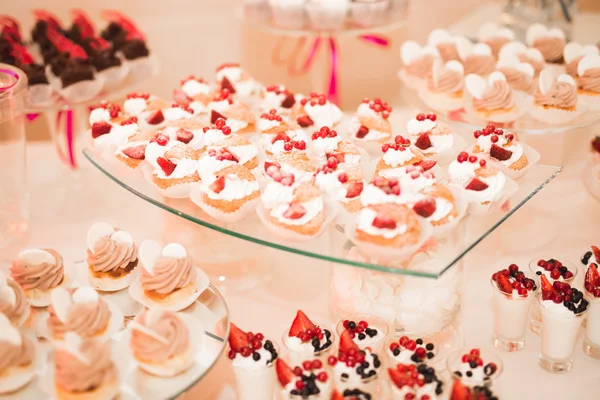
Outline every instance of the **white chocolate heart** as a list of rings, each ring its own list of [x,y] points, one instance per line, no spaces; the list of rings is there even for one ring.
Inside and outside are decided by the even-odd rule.
[[[473,46],[472,50],[472,54],[476,55],[485,56],[492,56],[492,51],[490,47],[487,44],[483,43],[477,43]]]
[[[53,309],[60,321],[67,322],[68,318],[69,311],[72,305],[72,300],[71,296],[67,290],[61,287],[58,287],[51,291],[51,302]]]
[[[525,53],[526,57],[529,59],[533,59],[539,62],[543,62],[544,60],[543,53],[542,55],[541,51],[535,48],[529,48]]]
[[[110,237],[115,231],[114,227],[113,227],[107,223],[103,222],[99,222],[92,225],[88,231],[87,237],[87,241],[88,249],[93,252],[95,244],[100,238],[105,237]]]
[[[553,28],[549,29],[545,26],[539,23],[535,23],[530,26],[527,31],[526,36],[526,43],[531,47],[537,39],[541,37],[554,37],[564,39],[565,35],[561,29],[557,28]]]
[[[557,81],[559,83],[565,83],[574,86],[576,86],[576,83],[573,77],[567,74],[562,74],[558,76]]]
[[[488,21],[481,25],[479,31],[478,40],[483,41],[495,38],[505,38],[509,40],[514,40],[515,36],[514,32],[510,28],[503,27],[496,23],[491,21]]]
[[[432,69],[432,78],[435,84],[437,85],[440,76],[444,70],[450,71],[457,72],[463,76],[464,76],[464,69],[463,65],[459,61],[453,60],[449,61],[445,63],[440,59],[436,59],[433,64]]]
[[[427,43],[430,45],[435,46],[441,43],[450,43],[454,42],[452,35],[448,31],[444,29],[437,28],[431,31],[428,36]]]
[[[88,303],[95,303],[99,301],[99,296],[97,292],[93,288],[89,287],[80,287],[75,290],[72,296],[73,303],[81,304]]]
[[[148,327],[135,321],[131,321],[129,325],[130,329],[137,330],[151,337],[164,344],[169,344],[168,340],[164,337],[155,331]],[[147,315],[146,318],[148,317]]]
[[[477,99],[481,99],[485,90],[487,87],[487,83],[485,79],[478,75],[474,74],[470,74],[465,77],[465,87],[472,96]]]
[[[186,257],[187,253],[184,247],[180,244],[175,243],[171,243],[169,244],[163,248],[162,252],[162,256],[170,258],[181,259]]]
[[[40,249],[28,249],[20,252],[18,256],[18,260],[28,264],[35,265],[43,264],[44,263],[53,264],[57,263],[52,254],[44,250]]]
[[[527,47],[521,42],[514,41],[506,44],[502,46],[499,52],[498,57],[499,59],[503,59],[509,56],[517,56],[520,54],[525,54],[527,51]]]
[[[22,342],[22,338],[20,333],[17,328],[13,326],[7,316],[1,313],[0,314],[0,341],[4,341],[9,343],[15,346],[21,346]]]
[[[523,62],[518,64],[516,69],[521,72],[531,77],[533,77],[535,74],[535,70],[532,65],[528,63]]]
[[[162,248],[159,244],[154,241],[150,240],[146,240],[140,245],[138,257],[140,262],[145,270],[152,275],[153,273],[153,269],[157,260],[161,256]]]
[[[16,303],[16,293],[8,284],[7,278],[5,274],[0,270],[0,300],[5,301],[13,307]]]
[[[577,71],[579,76],[583,76],[586,71],[590,69],[596,68],[600,68],[600,55],[596,54],[587,55],[582,58],[579,62],[577,66]]]
[[[497,81],[506,81],[506,77],[505,76],[502,72],[498,71],[495,71],[491,73],[488,78],[488,85],[490,85]]]
[[[66,332],[62,344],[60,345],[62,349],[68,352],[74,356],[81,361],[84,365],[90,365],[90,361],[84,356],[80,349],[83,342],[83,339],[77,334],[73,332]]]
[[[133,239],[131,235],[127,232],[122,230],[118,230],[112,234],[110,238],[115,242],[121,244],[125,244],[129,246],[129,247],[133,246]]]
[[[471,41],[467,40],[458,40],[456,43],[456,47],[458,54],[461,59],[462,60],[466,59],[472,53],[474,45]]]
[[[407,41],[403,43],[400,50],[401,58],[404,65],[409,65],[413,61],[419,57],[427,54],[431,55],[435,57],[439,57],[439,53],[436,48],[430,46],[426,46],[422,47],[417,43],[413,41]]]

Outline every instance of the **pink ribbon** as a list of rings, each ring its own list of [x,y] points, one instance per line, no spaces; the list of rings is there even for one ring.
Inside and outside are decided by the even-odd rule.
[[[316,37],[311,44],[305,59],[301,64],[301,68],[297,68],[298,61],[297,60],[306,44],[307,38],[303,37],[297,38],[293,48],[288,57],[282,57],[282,52],[285,43],[288,38],[284,37],[280,37],[272,53],[272,60],[273,64],[279,66],[286,65],[288,73],[292,76],[297,76],[305,74],[311,67],[315,59],[321,44],[322,38]],[[339,71],[338,48],[335,37],[331,36],[326,39],[329,44],[329,75],[327,91],[327,98],[337,105],[339,101],[338,75]],[[388,48],[390,45],[390,40],[383,36],[371,34],[367,34],[357,37],[360,39],[373,46]]]

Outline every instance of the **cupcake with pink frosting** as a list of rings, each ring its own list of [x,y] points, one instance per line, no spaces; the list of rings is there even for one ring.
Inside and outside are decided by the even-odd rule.
[[[65,336],[68,332],[72,332],[84,338],[90,338],[105,341],[122,329],[124,318],[122,313],[116,306],[102,299],[92,287],[82,287],[68,290],[60,288],[52,291],[52,303],[48,310],[49,314],[46,321],[46,329],[44,336],[56,342],[66,340]]]
[[[564,64],[563,52],[566,42],[564,32],[558,28],[548,28],[541,24],[537,23],[531,25],[528,29],[526,35],[526,41],[528,45],[539,50],[542,54],[546,62],[550,64]]]
[[[182,373],[188,369],[194,361],[194,349],[192,337],[192,333],[185,317],[181,314],[156,309],[152,310],[146,309],[135,320],[131,325],[131,336],[129,344],[135,359],[141,369],[152,375],[163,377],[172,377]]]
[[[507,55],[500,59],[496,64],[496,69],[504,75],[508,84],[510,85],[513,90],[530,95],[534,92],[536,87],[535,70],[531,64],[520,61],[518,57],[514,55]]]
[[[528,63],[534,68],[535,76],[538,76],[545,67],[545,62],[544,57],[538,48],[531,47],[529,48],[521,42],[513,41],[506,44],[499,50],[498,59],[501,60],[505,58],[514,56],[518,58],[520,62]]]
[[[70,333],[63,344],[56,349],[54,356],[54,385],[56,397],[60,400],[105,400],[117,398],[119,390],[118,371],[111,357],[110,344],[92,339],[84,339],[75,334]]]
[[[23,289],[14,279],[5,276],[1,270],[0,273],[0,313],[6,316],[14,326],[21,326],[26,321],[30,314],[30,307],[29,302]]]
[[[56,251],[52,249],[29,249],[21,252],[10,268],[10,275],[24,290],[27,297],[32,306],[37,307],[45,307],[51,304],[50,294],[53,290],[59,287],[69,287],[69,281],[68,277],[65,273],[62,256]]]
[[[446,111],[459,110],[463,105],[464,66],[458,61],[454,60],[444,63],[440,58],[434,61],[431,72],[427,79],[427,86],[418,92],[424,102],[435,110]]]
[[[600,55],[596,54],[594,55],[587,55],[580,60],[578,64],[578,76],[577,80],[578,94],[581,98],[584,101],[593,109],[600,109]]]
[[[502,27],[493,22],[487,22],[482,24],[479,30],[478,40],[491,48],[494,57],[498,57],[501,48],[508,43],[515,40],[515,34],[510,28]]]
[[[478,118],[485,120],[496,122],[507,122],[514,121],[527,110],[526,99],[515,95],[514,91],[508,83],[505,76],[501,72],[495,71],[486,79],[478,75],[470,74],[465,79],[465,86],[471,98],[467,103],[467,109]]]
[[[577,84],[571,75],[562,74],[555,78],[550,71],[545,70],[540,74],[539,83],[539,87],[534,96],[534,104],[530,111],[530,115],[534,118],[540,121],[551,124],[565,124],[575,119],[581,112],[580,105],[578,101]]]
[[[435,47],[431,46],[425,46],[421,47],[416,41],[405,41],[400,48],[400,54],[402,62],[404,66],[399,75],[402,81],[409,87],[413,89],[419,89],[424,85],[430,73],[434,61],[440,58],[440,55]]]
[[[465,75],[471,74],[475,74],[486,77],[490,75],[495,69],[495,59],[490,48],[487,44],[481,43],[473,44],[466,41],[461,43],[458,47],[459,54],[464,68]]]
[[[594,45],[581,45],[579,42],[571,41],[565,45],[563,52],[563,56],[566,66],[566,73],[570,75],[574,78],[576,78],[579,76],[578,71],[578,65],[580,60],[586,56],[591,55],[597,55],[600,53],[600,49]]]
[[[34,378],[36,371],[36,356],[37,348],[35,340],[24,335],[15,327],[11,325],[11,322],[6,315],[0,313],[0,395],[10,393],[12,394],[26,385]]]
[[[148,308],[159,308],[172,311],[179,311],[191,305],[208,286],[208,278],[205,273],[194,265],[190,255],[182,245],[174,243],[168,244],[164,248],[152,240],[145,240],[139,248],[139,257],[142,267],[140,276],[129,288],[130,296]]]

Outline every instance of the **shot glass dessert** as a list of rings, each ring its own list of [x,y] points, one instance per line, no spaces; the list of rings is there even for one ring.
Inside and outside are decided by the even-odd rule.
[[[447,368],[451,373],[453,378],[461,381],[463,385],[473,388],[483,386],[490,386],[494,378],[498,378],[502,371],[502,364],[500,359],[496,355],[489,351],[484,349],[475,348],[470,350],[463,349],[455,352],[448,356],[446,362]]]
[[[542,320],[541,331],[542,342],[539,357],[539,366],[551,372],[568,372],[572,366],[572,356],[580,327],[584,316],[588,310],[589,303],[583,296],[582,292],[572,287],[567,283],[557,281],[551,283],[543,274],[541,280],[541,294],[537,295],[540,304]]]
[[[393,400],[420,399],[438,400],[443,392],[443,383],[438,377],[434,368],[429,367],[425,364],[413,365],[415,364],[406,365],[401,363],[396,365],[392,365],[388,370],[390,378],[390,387]]]
[[[476,386],[472,388],[464,385],[460,379],[455,379],[453,385],[450,395],[449,400],[468,400],[472,399],[483,400],[498,400],[498,397],[494,395],[490,388],[485,386]]]
[[[232,361],[233,370],[237,381],[238,395],[238,400],[272,400],[275,391],[276,377],[273,367],[278,356],[278,352],[274,343],[270,340],[265,339],[262,333],[245,332],[238,328],[235,324],[231,323],[228,341],[230,346],[228,356]]]
[[[523,348],[525,344],[525,335],[527,327],[529,312],[537,287],[533,280],[525,277],[525,275],[516,264],[511,264],[507,269],[503,269],[493,274],[491,280],[492,285],[495,289],[492,296],[494,311],[494,330],[493,334],[494,344],[496,348],[502,349],[510,352],[519,350]]]
[[[288,357],[293,365],[300,365],[303,361],[318,359],[324,360],[331,352],[333,348],[334,336],[331,331],[314,324],[306,315],[303,311],[298,310],[295,318],[290,328],[284,332],[282,340],[288,351]]]
[[[425,339],[418,337],[401,336],[400,338],[394,338],[387,341],[386,348],[386,353],[389,367],[393,367],[397,364],[418,364],[434,358],[437,352],[437,349],[434,343],[430,342]]]
[[[292,369],[288,364],[281,359],[276,359],[275,366],[278,380],[282,388],[281,393],[282,400],[318,399],[329,400],[333,386],[331,378],[324,368],[323,362],[318,359],[304,361],[301,366],[297,366]]]
[[[598,264],[594,263],[590,263],[586,272],[584,284],[585,289],[584,293],[589,305],[584,342],[584,352],[588,355],[594,358],[600,358],[600,274],[598,270]]]
[[[378,354],[382,354],[386,337],[389,329],[387,323],[382,319],[372,315],[364,314],[351,315],[337,324],[336,331],[339,336],[344,330],[348,330],[353,341],[363,350],[368,347]]]

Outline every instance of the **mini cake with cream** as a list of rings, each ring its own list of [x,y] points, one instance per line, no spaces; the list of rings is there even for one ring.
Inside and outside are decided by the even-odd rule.
[[[522,112],[516,101],[513,90],[507,81],[505,76],[500,72],[496,71],[491,73],[487,79],[475,74],[467,75],[465,79],[465,86],[472,98],[470,106],[474,114],[483,119],[495,122],[507,122],[515,120]]]
[[[535,70],[532,65],[526,62],[522,62],[516,55],[508,55],[501,59],[500,58],[496,64],[496,69],[504,75],[508,84],[511,86],[514,91],[524,93],[530,95],[535,89]]]
[[[224,168],[235,165],[241,166],[250,171],[254,171],[259,165],[258,155],[256,147],[247,139],[243,137],[235,135],[230,135],[227,139],[213,144],[207,147],[207,151],[200,159],[198,165],[198,172],[202,180],[209,180],[216,173]]]
[[[387,178],[398,177],[402,174],[404,169],[408,166],[418,164],[424,160],[424,157],[420,150],[411,144],[410,140],[398,134],[394,139],[394,143],[386,143],[381,148],[383,155],[377,164],[375,170],[375,175]]]
[[[364,99],[358,108],[355,116],[351,121],[348,128],[348,132],[358,145],[362,145],[370,143],[382,144],[388,141],[392,135],[392,128],[389,119],[392,109],[388,104],[380,99],[368,100],[370,99]]]
[[[420,113],[408,121],[407,126],[407,131],[413,143],[425,157],[434,157],[449,152],[452,148],[454,141],[453,135],[450,129],[444,125],[440,124],[437,120],[437,115],[434,113],[423,114],[425,113]]]
[[[280,85],[269,85],[263,88],[261,94],[259,102],[260,110],[267,111],[274,109],[279,113],[290,113],[292,108],[296,102],[295,95],[283,85],[279,84]]]
[[[421,227],[416,213],[406,205],[390,204],[380,204],[365,207],[359,212],[355,229],[356,239],[359,241],[386,247],[400,248],[417,244],[421,236]]]
[[[487,44],[481,43],[472,44],[465,41],[458,47],[459,54],[464,68],[465,75],[474,74],[485,77],[491,74],[495,69],[495,59],[491,49]]]
[[[425,46],[421,47],[416,41],[406,41],[401,45],[400,52],[401,60],[404,66],[400,74],[404,82],[414,89],[424,84],[431,71],[434,61],[441,58],[437,49],[433,46]]]
[[[188,105],[193,111],[195,115],[209,111],[208,110],[208,105],[212,98],[212,94],[213,90],[210,84],[203,79],[191,75],[181,81],[180,88],[189,104]]]
[[[200,182],[200,177],[197,170],[200,156],[198,151],[194,150],[184,143],[178,142],[177,144],[165,152],[163,156],[156,159],[159,168],[155,168],[152,174],[152,182],[165,197],[181,198],[188,197],[191,190],[195,186]]]
[[[558,28],[548,28],[541,24],[537,23],[532,25],[527,29],[526,36],[527,45],[539,50],[547,63],[554,64],[562,64],[564,61],[563,56],[563,52],[566,42],[564,32]]]
[[[287,141],[292,140],[298,141],[303,140],[306,144],[307,136],[303,131],[296,123],[291,121],[287,118],[278,113],[276,109],[270,109],[269,111],[261,114],[258,122],[258,126],[260,135],[260,141],[267,154],[273,153],[273,147],[276,141],[281,140]]]
[[[221,118],[227,121],[227,125],[233,133],[241,134],[252,133],[256,132],[256,121],[254,115],[246,105],[234,99],[231,92],[225,88],[215,94],[212,100],[208,104],[208,108],[210,112],[210,121],[214,124],[217,120]]]
[[[463,104],[464,68],[460,62],[453,60],[445,63],[440,59],[436,59],[433,64],[431,73],[428,77],[426,86],[423,90],[419,90],[419,94],[426,103],[431,107],[437,110],[446,111],[456,110],[462,108]]]
[[[507,180],[506,176],[499,170],[487,163],[485,159],[480,159],[475,155],[470,155],[465,152],[461,152],[453,162],[449,166],[448,170],[450,183],[462,188],[468,201],[486,206],[490,205],[494,202],[502,199]]]
[[[529,165],[527,157],[524,153],[523,147],[515,138],[514,134],[510,133],[498,128],[489,123],[484,129],[475,131],[474,136],[476,140],[476,144],[473,150],[474,153],[484,153],[490,156],[494,160],[511,169],[512,170],[519,171],[525,168]]]
[[[342,111],[334,104],[329,101],[325,95],[312,92],[308,97],[302,98],[293,105],[291,117],[301,128],[314,128],[319,129],[325,126],[335,130],[342,119]]]
[[[539,87],[534,96],[534,104],[529,111],[532,117],[540,121],[551,124],[562,124],[570,122],[577,117],[581,113],[578,101],[577,83],[570,75],[562,74],[555,78],[550,71],[545,70],[540,74],[539,83]]]
[[[508,57],[516,57],[521,62],[530,64],[534,69],[536,78],[545,67],[545,62],[544,57],[540,51],[536,48],[531,47],[529,48],[521,42],[513,41],[506,44],[501,48],[498,58],[500,60],[506,59]]]
[[[239,63],[231,62],[222,64],[216,69],[216,81],[218,86],[221,90],[226,89],[231,93],[241,97],[246,98],[257,95],[260,90],[260,86],[257,81],[252,78],[246,71],[242,69]]]
[[[493,57],[498,57],[500,51],[503,46],[515,40],[515,33],[509,28],[503,27],[493,22],[486,22],[480,26],[478,37],[479,42],[485,43],[492,51]]]
[[[596,54],[594,55],[588,55],[582,58],[578,63],[577,69],[578,73],[577,83],[578,95],[594,109],[600,108],[600,55]]]

